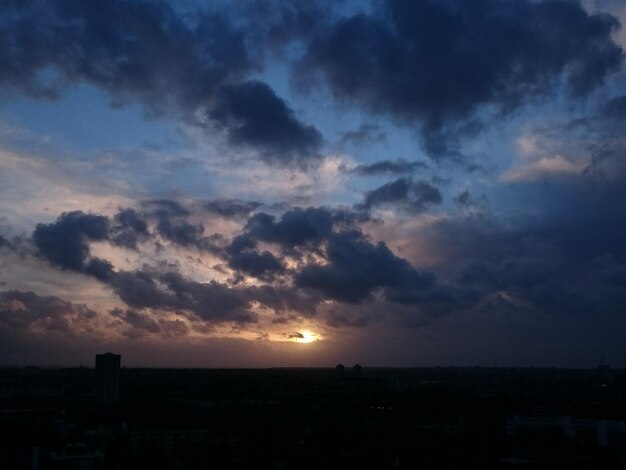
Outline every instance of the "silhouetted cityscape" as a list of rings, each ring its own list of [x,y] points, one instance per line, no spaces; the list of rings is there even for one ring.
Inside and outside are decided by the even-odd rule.
[[[626,321],[626,0],[0,0],[0,470],[405,469],[626,469],[626,368],[622,370]]]
[[[547,468],[623,468],[626,464],[626,374],[603,366],[593,370],[460,368],[372,368],[359,365],[304,369],[164,369],[120,368],[120,355],[108,353],[96,356],[96,368],[0,368],[0,469],[119,469],[130,468],[175,469],[239,468],[262,469],[299,468]]]

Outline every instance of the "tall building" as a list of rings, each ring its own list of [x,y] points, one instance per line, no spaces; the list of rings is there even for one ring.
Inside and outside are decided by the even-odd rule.
[[[101,403],[108,404],[117,404],[119,401],[119,383],[120,371],[121,355],[109,353],[96,355],[96,400]]]

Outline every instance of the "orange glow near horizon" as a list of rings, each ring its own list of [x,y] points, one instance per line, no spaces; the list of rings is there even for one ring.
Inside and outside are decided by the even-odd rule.
[[[293,342],[302,343],[311,343],[320,339],[320,336],[317,334],[308,330],[301,330],[299,332],[301,336],[302,337],[293,337],[292,340]]]

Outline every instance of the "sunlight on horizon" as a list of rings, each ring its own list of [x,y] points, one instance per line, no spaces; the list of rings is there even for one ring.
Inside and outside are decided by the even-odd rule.
[[[298,336],[294,336],[291,341],[299,343],[304,343],[308,344],[321,339],[317,333],[312,332],[308,330],[300,330]]]

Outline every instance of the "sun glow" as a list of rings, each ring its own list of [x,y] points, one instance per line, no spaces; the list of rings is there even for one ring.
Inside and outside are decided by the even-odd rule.
[[[315,333],[308,330],[300,330],[291,336],[291,341],[299,343],[311,343],[320,339],[319,335]]]

